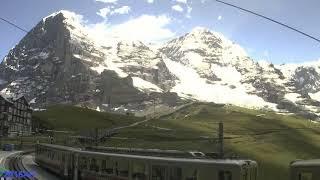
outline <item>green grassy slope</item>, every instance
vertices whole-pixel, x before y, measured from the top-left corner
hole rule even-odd
[[[288,166],[291,161],[297,159],[320,158],[320,126],[300,117],[279,115],[271,112],[265,112],[230,106],[225,107],[212,104],[196,104],[185,108],[171,115],[158,119],[152,120],[134,127],[122,129],[116,137],[108,140],[104,145],[113,146],[151,148],[188,150],[197,150],[207,152],[217,151],[215,139],[217,136],[218,123],[221,119],[224,123],[225,135],[225,151],[228,156],[237,156],[256,160],[259,164],[259,180],[284,180],[288,179]],[[78,129],[96,126],[118,126],[137,120],[127,117],[102,113],[70,107],[57,107],[44,112],[40,112],[35,115],[59,129],[65,128]],[[310,129],[299,129],[301,128],[312,128]]]
[[[33,118],[39,121],[46,127],[52,128],[56,130],[82,130],[94,128],[108,128],[121,126],[126,125],[133,123],[137,121],[141,121],[143,119],[139,118],[130,116],[115,114],[99,112],[92,110],[73,106],[63,105],[58,105],[54,106],[48,107],[46,111],[34,112],[33,114]]]
[[[111,139],[108,143],[109,145],[167,149],[198,150],[207,152],[216,150],[216,142],[212,139],[217,137],[218,123],[221,119],[224,123],[225,135],[225,147],[227,155],[253,159],[259,163],[259,180],[283,180],[288,179],[288,166],[291,161],[297,159],[320,158],[320,127],[302,118],[294,116],[284,116],[269,112],[264,112],[236,107],[231,106],[227,107],[221,107],[216,105],[202,104],[198,104],[182,110],[172,115],[157,120],[153,120],[143,125],[129,129],[125,129],[117,136],[130,138],[126,140]],[[311,128],[313,129],[297,129],[300,128]]]

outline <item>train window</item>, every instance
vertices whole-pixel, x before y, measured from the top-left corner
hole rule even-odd
[[[113,172],[113,168],[111,164],[111,160],[110,162],[109,160],[107,164],[107,160],[102,160],[101,163],[101,172],[103,173],[112,174]]]
[[[114,171],[116,176],[120,175],[119,174],[118,166],[118,162],[116,160],[114,163]]]
[[[178,167],[171,167],[170,169],[169,176],[169,180],[182,180],[182,169]]]
[[[106,163],[106,168],[105,172],[108,174],[113,174],[113,161],[109,161],[109,159]]]
[[[166,176],[166,167],[164,166],[154,165],[156,166],[152,166],[152,180],[165,180]]]
[[[198,178],[198,170],[193,167],[187,167],[183,169],[183,174],[184,180],[197,180]]]
[[[65,156],[66,155],[62,154],[62,163],[66,162],[65,161]]]
[[[218,179],[221,180],[232,180],[232,173],[229,171],[219,171],[218,176],[219,176]]]
[[[303,173],[299,173],[299,180],[312,180],[312,173],[310,172],[301,172]]]
[[[92,157],[90,164],[90,169],[91,171],[95,171],[98,172],[99,170],[99,165],[98,167],[97,160],[93,158]]]
[[[129,162],[126,160],[118,160],[116,164],[117,165],[116,168],[117,175],[123,177],[128,177],[129,173]]]
[[[101,172],[106,172],[106,160],[102,160],[101,163]]]
[[[144,180],[146,179],[145,168],[146,168],[144,163],[140,162],[134,162],[133,164],[133,168],[132,179],[135,180]]]
[[[51,156],[51,160],[54,160],[55,154],[54,150],[53,152],[52,150]]]
[[[87,168],[87,158],[85,157],[81,157],[79,162],[79,166],[80,170],[86,170]]]

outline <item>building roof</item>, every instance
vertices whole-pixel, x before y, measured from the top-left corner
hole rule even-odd
[[[18,101],[16,100],[23,99],[29,106],[29,103],[25,97],[25,96],[20,94],[20,95],[12,97],[12,101]]]
[[[1,97],[7,102],[11,104],[15,104],[13,103],[18,100],[23,98],[26,104],[29,106],[29,103],[25,97],[26,96],[21,95],[10,97],[8,95],[4,94],[0,94],[0,98]]]
[[[0,94],[1,99],[2,98],[9,103],[13,104],[13,102],[9,99],[11,98],[3,94]]]

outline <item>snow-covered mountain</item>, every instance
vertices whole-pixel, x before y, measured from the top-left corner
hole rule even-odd
[[[314,119],[318,114],[320,102],[320,62],[297,65],[282,65],[278,66],[265,62],[258,62],[250,58],[240,46],[227,39],[221,34],[202,28],[196,28],[187,34],[172,40],[157,48],[138,41],[130,41],[111,37],[103,43],[97,41],[87,28],[81,25],[77,20],[74,13],[66,11],[60,11],[45,18],[36,25],[6,56],[0,66],[0,85],[1,93],[7,95],[25,94],[35,108],[58,103],[67,103],[86,106],[92,108],[101,110],[120,109],[137,112],[149,107],[152,103],[163,104],[174,106],[186,100],[193,100],[237,105],[245,107],[269,109],[281,112],[292,112],[302,114]]]

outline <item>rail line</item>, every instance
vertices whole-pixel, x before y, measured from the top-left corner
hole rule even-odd
[[[34,151],[26,151],[24,152],[16,153],[12,155],[11,155],[7,158],[6,165],[9,171],[12,172],[29,173],[32,174],[32,172],[29,172],[27,168],[23,165],[22,161],[23,157],[27,154],[30,154]],[[30,180],[38,180],[37,178],[32,175],[33,176],[22,175],[22,177],[14,177],[10,178],[9,176],[9,179],[13,179]],[[18,174],[14,174],[11,176],[19,176],[19,173]]]

